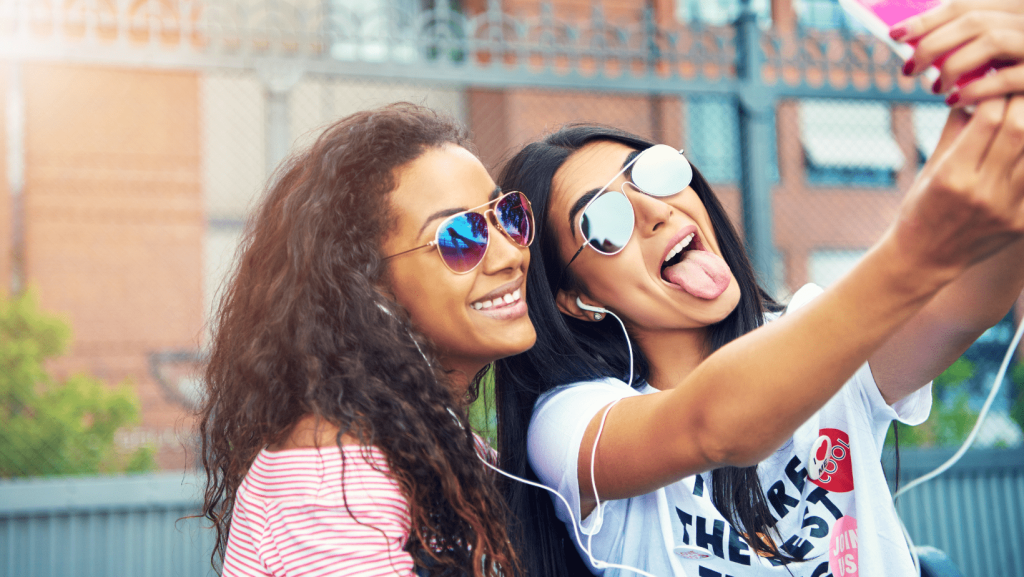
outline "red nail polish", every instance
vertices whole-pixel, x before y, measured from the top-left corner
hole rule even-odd
[[[905,75],[911,75],[914,69],[915,65],[913,59],[909,59],[905,64],[901,72]]]
[[[907,26],[895,26],[890,30],[889,34],[892,39],[897,41],[904,37],[908,33]]]
[[[939,94],[942,82],[940,77],[940,79],[935,80],[931,89],[934,94]]]
[[[947,97],[945,101],[947,105],[952,106],[959,102],[960,98],[960,94],[958,92],[954,92]]]

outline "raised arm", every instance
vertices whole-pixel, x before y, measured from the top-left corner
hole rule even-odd
[[[982,333],[1005,316],[1024,287],[1024,242],[1016,242],[975,266],[940,291],[936,297],[871,357],[870,363],[875,380],[886,402],[895,402],[937,376],[968,348]],[[962,75],[992,62],[1000,64],[998,71],[974,81],[954,93],[952,104],[959,106],[975,103],[983,99],[1024,92],[1024,0],[953,0],[893,27],[894,36],[917,43],[911,73],[923,71],[943,55],[954,51],[942,64],[937,90],[944,93]],[[1007,120],[1024,126],[1024,111],[1018,108],[1007,110]],[[940,140],[935,153],[940,155],[952,142],[955,136],[947,131]],[[1012,140],[992,144],[1010,157],[1015,152]],[[1006,179],[1008,174],[986,174],[991,179]]]
[[[596,483],[602,499],[626,498],[649,492],[688,475],[726,465],[749,466],[765,458],[785,442],[799,426],[833,396],[864,362],[945,288],[976,266],[1024,237],[1024,166],[1017,162],[1024,148],[1024,131],[1014,119],[1024,101],[1015,97],[1009,104],[1001,98],[981,104],[972,119],[959,112],[951,116],[946,132],[950,140],[948,148],[930,161],[905,198],[897,220],[854,270],[805,307],[726,345],[706,359],[676,387],[661,394],[624,398],[609,413],[596,455]],[[598,412],[583,438],[578,459],[578,476],[583,514],[593,509],[589,459],[602,412]]]

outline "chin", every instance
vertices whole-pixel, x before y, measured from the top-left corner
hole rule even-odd
[[[502,343],[502,349],[494,360],[522,353],[530,349],[536,343],[536,332],[531,322],[527,319],[526,326],[522,327],[517,327],[518,330],[509,333]]]
[[[729,285],[724,292],[712,301],[708,301],[710,306],[707,308],[708,317],[704,319],[707,325],[715,324],[722,321],[735,311],[739,303],[741,296],[741,292],[735,279],[732,279]]]

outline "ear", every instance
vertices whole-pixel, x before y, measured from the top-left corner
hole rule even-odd
[[[595,321],[593,312],[586,311],[580,308],[576,302],[578,298],[583,300],[584,303],[591,304],[589,297],[586,299],[582,299],[581,294],[575,290],[566,291],[560,289],[555,296],[556,305],[560,312],[574,318],[585,321]],[[591,306],[601,306],[596,303]]]

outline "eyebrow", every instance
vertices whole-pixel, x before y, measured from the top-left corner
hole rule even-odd
[[[577,214],[603,189],[599,187],[589,190],[577,199],[570,209],[568,218],[570,229],[575,240],[577,231],[573,225]],[[641,151],[633,150],[626,158],[620,168],[620,170],[628,166]]]
[[[467,207],[456,207],[454,208],[443,209],[432,214],[425,220],[418,233],[416,238],[419,238],[431,223],[439,219],[451,216],[469,210]],[[501,186],[496,186],[491,192],[489,196],[489,201],[493,201],[501,195]]]

